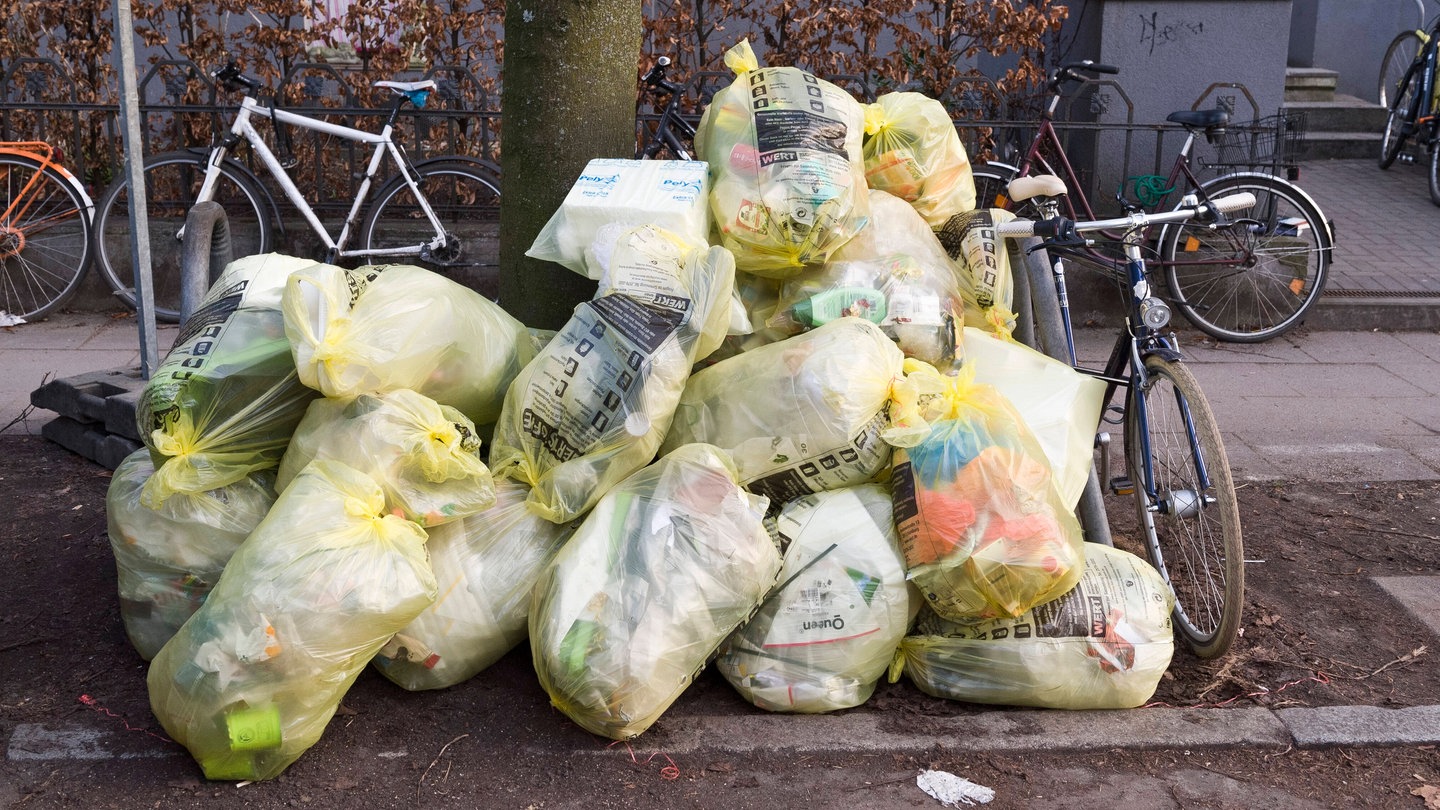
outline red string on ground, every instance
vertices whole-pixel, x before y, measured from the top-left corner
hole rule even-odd
[[[653,752],[643,761],[639,760],[635,752],[628,742],[622,741],[611,742],[607,747],[612,747],[623,744],[630,756],[632,763],[640,765],[647,765],[658,757],[663,757],[668,764],[661,768],[659,772],[662,778],[668,780],[674,780],[680,777],[681,771],[672,758],[662,752]]]
[[[82,694],[77,698],[80,703],[103,715],[120,720],[126,730],[140,732],[169,744],[176,744],[175,742],[162,734],[158,734],[148,729],[133,726],[122,716],[102,706],[92,697],[87,694]]]
[[[1309,682],[1315,682],[1327,686],[1331,681],[1324,671],[1317,671],[1317,674],[1286,683],[1273,690],[1265,689],[1249,693],[1236,695],[1223,701],[1208,703],[1201,703],[1183,706],[1178,706],[1161,701],[1144,704],[1141,708],[1152,708],[1156,707],[1173,708],[1220,708],[1238,700],[1276,694],[1296,685]]]

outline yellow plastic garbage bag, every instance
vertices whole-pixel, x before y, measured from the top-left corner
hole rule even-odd
[[[963,341],[965,357],[975,368],[975,382],[993,386],[1012,404],[1034,436],[1050,462],[1056,487],[1066,507],[1073,510],[1085,486],[1094,463],[1095,438],[1104,404],[1105,383],[1096,377],[1078,372],[1072,367],[1016,342],[996,339],[993,334],[966,326]]]
[[[1016,325],[1013,297],[1014,291],[1010,249],[1006,241],[997,235],[996,226],[1015,219],[1015,215],[1003,209],[977,209],[952,217],[937,231],[940,241],[956,266],[962,284],[961,291],[965,306],[964,325],[983,329],[1010,340]]]
[[[899,424],[883,434],[896,446],[891,481],[896,521],[909,575],[934,611],[952,621],[973,622],[1002,617],[1014,617],[1069,590],[1079,578],[1084,563],[1081,528],[1055,488],[1049,461],[1018,413],[994,387],[975,383],[973,363],[954,375],[943,375],[914,361],[907,361],[908,373],[897,394],[891,417]]]
[[[767,597],[759,612],[725,641],[716,660],[716,667],[741,695],[760,708],[780,712],[819,713],[855,707],[867,701],[885,673],[921,601],[911,597],[894,528],[890,495],[882,486],[870,484],[806,496],[785,506],[777,517],[778,533],[786,548],[778,587]]]
[[[1174,601],[1165,582],[1150,564],[1122,550],[1087,542],[1085,571],[1074,589],[1059,598],[1037,606],[1019,616],[969,625],[950,623],[929,612],[922,613],[914,633],[904,639],[897,663],[919,689],[933,696],[975,703],[1067,709],[1118,709],[1139,707],[1152,697],[1173,656],[1174,644],[1170,614]],[[892,670],[892,682],[900,674]]]
[[[557,525],[537,515],[527,507],[528,486],[504,480],[496,485],[497,503],[484,512],[428,529],[427,548],[439,587],[437,601],[387,643],[373,661],[380,674],[411,691],[445,688],[464,682],[493,664],[526,638],[531,592],[542,571],[572,534],[575,524]]]
[[[535,586],[529,622],[533,664],[541,684],[557,708],[590,732],[615,739],[635,738],[651,726],[691,682],[726,636],[758,608],[780,569],[781,557],[762,524],[767,502],[738,488],[733,467],[721,449],[705,445],[686,445],[631,476],[601,499]]]
[[[436,599],[436,583],[425,554],[426,532],[413,522],[385,513],[384,492],[370,477],[336,462],[316,461],[302,471],[232,558],[206,602],[156,656],[146,676],[152,709],[169,736],[189,749],[209,780],[255,780],[275,778],[318,740],[354,680],[383,644]]]
[[[711,209],[720,244],[734,252],[739,270],[780,279],[799,272],[805,265],[820,262],[867,223],[868,209],[861,147],[865,120],[860,103],[839,87],[794,67],[759,67],[747,41],[742,41],[726,55],[726,63],[738,74],[733,84],[718,91],[702,116],[696,136],[697,156],[709,163],[712,178]]]
[[[941,102],[917,92],[895,92],[881,95],[864,109],[866,134],[863,144],[864,163],[867,183],[870,188],[888,192],[910,203],[931,228],[940,228],[954,215],[975,210],[976,193],[971,164],[950,115]]]
[[[494,481],[481,456],[481,445],[474,423],[459,411],[408,389],[398,389],[376,394],[362,394],[348,400],[323,398],[313,402],[300,422],[279,467],[275,484],[282,491],[304,467],[317,458],[338,461],[372,476],[383,489],[388,509],[427,528],[489,509],[495,502]]]
[[[291,275],[316,266],[313,262],[269,253],[232,262],[212,286],[141,393],[135,410],[139,434],[151,452],[156,471],[145,483],[142,497],[147,506],[158,507],[173,494],[213,491],[277,465],[301,416],[316,394],[298,380],[278,303],[281,289]]]
[[[904,359],[900,349],[874,323],[848,315],[796,336],[744,352],[695,373],[686,386],[661,452],[694,442],[712,443],[728,451],[734,460],[742,485],[779,505],[811,493],[865,483],[884,470],[890,460],[890,447],[880,439],[893,383],[902,376]]]
[[[275,499],[273,471],[258,472],[213,491],[175,493],[154,509],[141,503],[141,492],[155,469],[148,450],[141,448],[124,459],[114,472],[106,496],[107,529],[116,564],[120,611],[129,640],[144,659],[151,660],[205,600],[234,552],[266,515]]]
[[[285,331],[293,344],[294,360],[302,382],[329,397],[344,398],[405,388],[455,408],[480,426],[496,422],[507,387],[533,355],[533,344],[524,326],[485,296],[429,270],[411,265],[375,265],[352,270],[324,265],[296,275],[287,283],[283,301]]]
[[[958,366],[957,341],[964,315],[964,282],[932,230],[910,204],[887,192],[870,190],[871,224],[835,251],[826,263],[785,281],[776,313],[767,325],[796,332],[818,326],[839,316],[854,315],[874,322],[899,345],[906,357],[913,357],[945,370]]]
[[[694,363],[720,346],[727,332],[734,274],[733,258],[726,250],[693,245],[661,229],[639,228],[622,235],[610,261],[607,284],[599,289],[597,297],[576,307],[571,318],[511,386],[492,440],[490,465],[495,477],[513,479],[531,485],[530,504],[540,515],[560,524],[586,513],[608,489],[654,459]]]

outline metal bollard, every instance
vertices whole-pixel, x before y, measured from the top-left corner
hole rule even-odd
[[[1027,345],[1063,362],[1069,362],[1070,351],[1061,317],[1058,296],[1052,274],[1048,252],[1042,249],[1026,254],[1023,250],[1041,241],[1034,237],[1019,243],[1022,259],[1014,274],[1018,285],[1022,278],[1027,289],[1029,310],[1028,314],[1017,305],[1019,320],[1034,328]],[[1099,477],[1092,467],[1084,490],[1076,507],[1076,515],[1081,523],[1087,541],[1113,546],[1113,538],[1110,528]]]
[[[232,260],[232,246],[227,217],[221,205],[213,201],[199,202],[191,208],[187,215],[182,244],[181,265],[181,298],[179,322],[182,326],[196,310],[214,280]]]

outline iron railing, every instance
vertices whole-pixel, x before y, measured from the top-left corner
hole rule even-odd
[[[60,64],[48,59],[28,58],[10,61],[0,77],[0,140],[44,140],[63,148],[65,163],[99,196],[123,163],[119,106],[82,103]],[[1069,97],[1056,125],[1091,199],[1108,199],[1126,178],[1166,172],[1186,133],[1176,125],[1135,123],[1134,104],[1116,81],[1094,80]],[[500,147],[500,100],[486,91],[480,79],[466,68],[435,66],[423,73],[440,84],[425,110],[406,110],[397,136],[414,158],[461,153],[498,163]],[[239,104],[215,87],[206,71],[187,61],[160,61],[150,67],[139,83],[141,127],[147,155],[184,148],[203,148],[227,126]],[[1014,115],[995,82],[985,77],[961,77],[942,97],[973,160],[996,159],[1013,163],[1015,151],[1028,144],[1036,116]],[[338,66],[324,63],[301,63],[290,70],[274,90],[283,107],[362,128],[378,129],[388,111],[384,97],[358,98]],[[365,165],[353,143],[332,143],[322,134],[305,131],[287,149],[298,156],[291,176],[321,211],[351,201]],[[1232,133],[1273,134],[1274,117],[1262,117],[1249,91],[1239,84],[1217,83],[1206,89],[1191,107],[1228,106],[1237,119],[1251,118],[1261,124],[1232,126]],[[720,71],[693,75],[687,86],[697,108],[733,77]],[[863,77],[838,76],[830,78],[862,101],[873,101],[879,90]],[[1211,146],[1200,145],[1197,166],[1224,164]],[[657,117],[658,110],[639,113],[636,129]],[[1250,109],[1236,109],[1242,96]]]

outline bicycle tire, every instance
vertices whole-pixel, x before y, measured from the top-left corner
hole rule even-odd
[[[1149,559],[1170,586],[1176,600],[1173,615],[1176,634],[1202,658],[1216,658],[1227,653],[1236,638],[1243,609],[1244,591],[1243,544],[1236,493],[1221,435],[1209,405],[1189,369],[1177,362],[1154,355],[1145,358],[1146,384],[1130,386],[1125,417],[1125,448],[1139,524]],[[1158,504],[1154,512],[1144,486],[1142,459],[1147,447],[1154,472]],[[1210,488],[1200,491],[1195,449],[1209,476]],[[1193,440],[1185,426],[1187,413],[1194,430]],[[1140,398],[1144,401],[1145,424],[1141,424]]]
[[[1174,304],[1189,322],[1218,340],[1251,343],[1273,339],[1299,325],[1321,297],[1327,280],[1333,242],[1323,215],[1302,190],[1285,180],[1268,175],[1248,174],[1217,177],[1201,186],[1210,200],[1244,191],[1256,195],[1256,206],[1226,214],[1237,223],[1230,228],[1213,230],[1207,225],[1190,222],[1168,226],[1160,236],[1161,262]]]
[[[1410,30],[1398,34],[1387,47],[1381,62],[1378,85],[1377,100],[1381,107],[1389,108],[1400,79],[1414,61],[1424,42],[1417,30]]]
[[[91,213],[89,201],[69,177],[35,158],[5,153],[0,156],[0,310],[28,321],[44,318],[70,300],[79,289],[91,260]]]
[[[440,254],[426,257],[396,253],[395,260],[427,267],[494,299],[498,293],[500,186],[499,177],[474,161],[438,159],[416,166],[421,191],[451,238]],[[385,184],[373,199],[361,231],[360,243],[369,250],[408,249],[428,241],[433,235],[433,230],[403,178],[398,176]]]
[[[988,163],[985,167],[973,167],[972,172],[976,193],[976,207],[981,208],[1001,208],[1008,209],[1012,206],[1007,191],[1008,183],[1018,174],[1015,169]]]
[[[1408,126],[1412,126],[1418,115],[1420,99],[1416,90],[1418,66],[1412,64],[1397,85],[1396,94],[1387,114],[1386,122],[1382,133],[1381,146],[1378,164],[1381,169],[1388,169],[1394,162],[1403,148],[1407,137],[1405,130]]]
[[[1431,202],[1440,207],[1440,142],[1437,142],[1435,137],[1438,133],[1432,127],[1432,134],[1430,146],[1430,155],[1428,173],[1428,185]]]
[[[157,321],[175,323],[180,319],[182,228],[206,173],[207,157],[194,152],[174,152],[157,156],[145,162],[146,202],[154,297],[154,314]],[[129,177],[122,177],[110,186],[97,206],[95,225],[97,265],[116,296],[132,308],[136,307],[135,278],[129,223]],[[222,163],[214,199],[224,208],[231,239],[232,255],[236,258],[269,252],[273,241],[269,204],[264,193],[238,164],[234,166]]]

